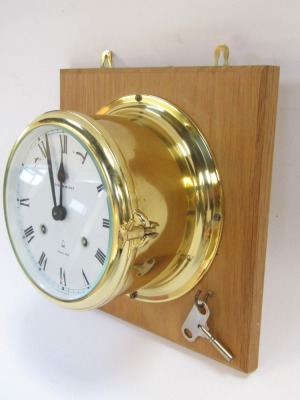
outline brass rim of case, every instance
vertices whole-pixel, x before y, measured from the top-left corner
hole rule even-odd
[[[212,262],[217,250],[221,235],[223,221],[222,206],[222,192],[219,174],[213,156],[205,139],[191,119],[175,106],[164,100],[154,96],[137,94],[122,97],[110,103],[97,112],[100,123],[112,124],[110,132],[114,130],[114,123],[136,125],[140,128],[129,140],[130,144],[125,140],[119,140],[117,132],[115,139],[125,159],[121,156],[121,169],[129,170],[134,183],[137,206],[152,220],[158,223],[159,236],[144,247],[137,250],[133,271],[136,270],[136,281],[130,288],[130,296],[135,299],[150,302],[161,302],[178,298],[193,288],[207,271]],[[143,158],[139,153],[142,146],[148,150],[144,156],[151,165],[148,169],[144,164],[135,162],[134,158]],[[162,148],[166,148],[165,157],[172,156],[168,163],[163,161],[164,154]],[[142,177],[136,172],[140,164],[144,171]],[[175,196],[165,189],[169,184]],[[172,176],[165,185],[169,170]],[[135,151],[135,156],[131,155]]]

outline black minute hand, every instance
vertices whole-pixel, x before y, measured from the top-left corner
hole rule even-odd
[[[61,160],[57,176],[58,180],[60,183],[60,193],[59,206],[58,206],[56,211],[58,215],[56,219],[62,220],[60,221],[64,220],[67,214],[67,210],[66,209],[62,204],[63,183],[66,181],[66,175],[63,162],[63,156],[64,152],[63,141],[62,136],[60,136],[61,152]]]
[[[56,199],[54,182],[53,171],[52,162],[49,144],[48,137],[46,133],[45,136],[46,146],[46,150],[48,169],[49,175],[53,201],[54,207],[57,207]]]

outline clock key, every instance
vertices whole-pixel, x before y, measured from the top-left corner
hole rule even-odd
[[[209,329],[207,326],[199,325],[198,326],[199,332],[199,336],[204,338],[208,340],[215,348],[228,362],[232,360],[233,358],[232,354],[215,338],[214,337],[209,331]]]

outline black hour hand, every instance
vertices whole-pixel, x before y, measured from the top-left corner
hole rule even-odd
[[[61,152],[61,160],[57,176],[58,180],[60,183],[60,192],[59,205],[53,208],[52,214],[54,219],[57,220],[64,220],[67,214],[67,210],[66,209],[62,204],[63,196],[62,197],[63,191],[63,184],[66,180],[66,175],[63,162],[63,152]]]
[[[58,180],[61,184],[65,182],[66,180],[66,175],[63,163],[63,153],[61,153],[61,159],[60,166],[59,168],[57,178],[58,176]]]

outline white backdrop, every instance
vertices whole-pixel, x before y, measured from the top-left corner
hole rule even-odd
[[[248,376],[97,311],[72,312],[53,305],[36,293],[21,272],[10,247],[5,229],[1,203],[0,226],[0,398],[5,399],[143,399],[219,398],[242,399],[300,399],[300,391],[300,256],[299,226],[300,184],[300,0],[150,0],[0,0],[0,122],[1,156],[0,160],[1,192],[5,164],[11,147],[26,124],[34,117],[45,111],[59,108],[59,68],[98,67],[101,52],[108,47],[114,52],[115,67],[211,65],[214,47],[220,43],[227,43],[231,51],[230,61],[232,65],[255,64],[281,65],[281,73],[274,162],[259,369]]]

